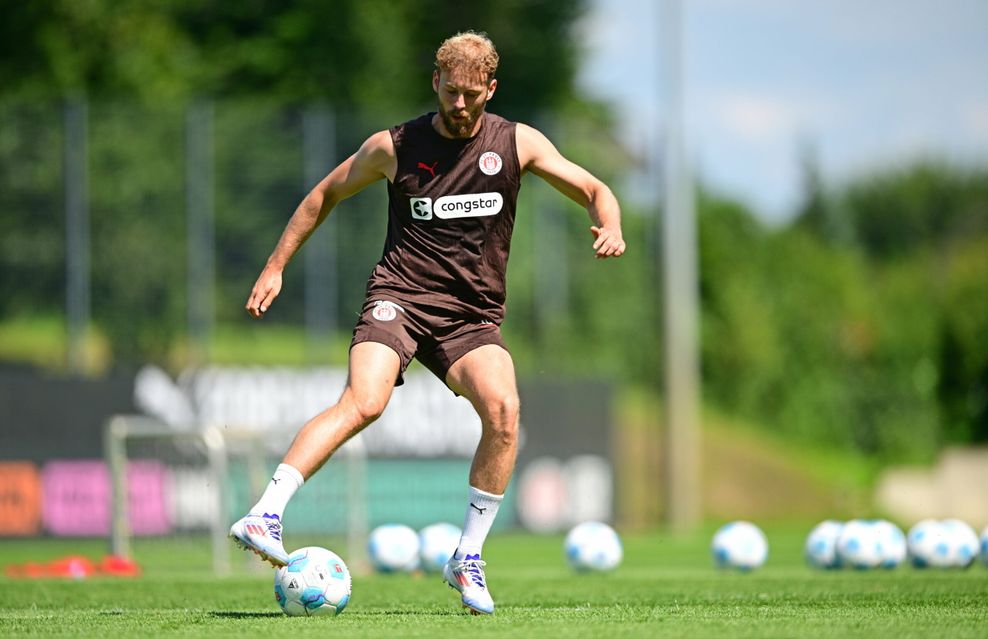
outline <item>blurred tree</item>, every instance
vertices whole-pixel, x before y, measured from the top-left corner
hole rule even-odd
[[[41,104],[9,103],[0,99],[0,225],[0,317],[50,313],[54,315],[62,309],[65,296],[65,235],[63,186],[59,179],[62,165],[62,133],[59,127],[51,125],[60,121],[61,113],[53,105]]]
[[[430,78],[435,50],[444,38],[463,30],[487,31],[497,46],[502,60],[498,75],[504,86],[496,97],[498,109],[511,117],[523,118],[575,98],[573,82],[579,50],[571,31],[586,7],[583,1],[562,3],[549,0],[513,0],[496,3],[453,3],[437,0],[367,2],[363,0],[251,0],[235,3],[213,0],[51,0],[27,3],[3,0],[4,21],[0,27],[0,84],[6,93],[40,98],[85,92],[92,97],[136,97],[150,103],[201,95],[222,98],[263,95],[287,103],[318,99],[343,109],[370,109],[379,114],[409,115],[409,110],[432,104]]]
[[[902,256],[921,248],[931,247],[946,251],[953,244],[974,235],[988,233],[988,177],[983,170],[952,167],[942,163],[921,162],[896,170],[885,170],[876,175],[856,179],[844,189],[837,203],[842,213],[846,216],[856,238],[867,253],[879,259]]]
[[[797,210],[794,225],[805,230],[830,243],[850,244],[852,237],[850,224],[846,217],[840,214],[838,203],[828,193],[824,183],[819,164],[819,153],[816,144],[810,141],[804,141],[799,148],[799,159],[802,172],[802,182],[803,198]]]
[[[988,235],[970,239],[958,248],[941,267],[946,285],[942,306],[944,318],[940,329],[937,365],[930,367],[929,384],[935,384],[941,405],[945,439],[950,442],[988,442]]]
[[[438,0],[365,2],[361,0],[249,0],[239,3],[204,0],[45,0],[29,3],[0,0],[4,18],[0,25],[0,163],[2,222],[0,283],[13,292],[0,301],[0,315],[61,312],[64,302],[64,236],[58,102],[66,96],[85,95],[90,101],[90,188],[93,255],[93,317],[110,335],[118,360],[162,359],[184,327],[184,170],[183,107],[201,96],[216,100],[216,230],[219,319],[230,320],[303,190],[299,107],[318,101],[338,113],[338,156],[350,152],[371,132],[416,115],[434,103],[430,81],[435,49],[445,37],[466,29],[487,30],[499,47],[501,88],[491,110],[529,120],[543,110],[577,102],[573,82],[578,50],[569,34],[584,4],[523,0],[483,5],[452,4]],[[346,261],[359,275],[344,283],[343,297],[362,296],[364,264],[380,253],[382,215],[351,216],[340,236],[360,250]],[[607,117],[599,108],[586,108],[588,129],[596,140]],[[271,321],[300,322],[302,303],[288,304]],[[301,295],[302,286],[288,286],[285,296]]]

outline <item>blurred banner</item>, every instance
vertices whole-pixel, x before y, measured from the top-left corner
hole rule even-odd
[[[100,386],[83,379],[55,379],[29,372],[6,372],[0,411],[9,427],[0,432],[0,459],[18,460],[0,463],[0,514],[9,514],[0,535],[106,536],[111,526],[111,485],[103,452],[103,428],[110,415],[128,407],[131,392],[137,406],[176,435],[212,424],[229,434],[231,455],[227,480],[231,521],[256,498],[256,492],[303,422],[327,407],[342,390],[347,376],[344,369],[238,368],[209,367],[188,370],[175,381],[156,367],[144,367],[131,382],[121,378]],[[496,527],[501,529],[520,524],[539,532],[556,532],[584,520],[613,520],[614,476],[611,454],[611,386],[598,381],[561,382],[522,382],[522,443],[517,472]],[[465,399],[455,396],[428,372],[412,370],[379,420],[358,436],[368,459],[365,473],[366,515],[370,525],[399,521],[414,526],[462,519],[470,463],[481,432],[479,418]],[[128,441],[126,482],[131,533],[141,536],[203,531],[216,507],[203,451],[178,437]],[[330,463],[304,486],[287,511],[296,533],[344,533],[351,478],[344,464]],[[259,436],[264,450],[255,451],[235,445],[248,433]],[[37,401],[58,396],[46,404],[72,413],[37,412]],[[251,455],[257,453],[263,478],[252,476]],[[396,503],[392,496],[400,485],[404,498]]]
[[[42,493],[40,477],[35,465],[29,462],[0,462],[0,536],[28,536],[36,534],[40,531],[40,524],[42,500]]]

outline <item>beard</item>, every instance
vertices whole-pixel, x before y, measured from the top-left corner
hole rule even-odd
[[[438,111],[446,129],[453,137],[458,138],[470,137],[476,124],[483,112],[486,103],[479,104],[472,110],[450,111],[446,111],[440,99],[438,102]]]

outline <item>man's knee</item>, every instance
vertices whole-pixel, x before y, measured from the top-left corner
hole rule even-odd
[[[382,393],[378,393],[356,390],[349,387],[343,396],[353,414],[358,427],[365,427],[380,417],[388,403],[388,396]]]
[[[517,439],[520,408],[520,402],[517,393],[509,392],[497,396],[487,401],[486,406],[486,426],[494,436],[505,443],[514,443]]]

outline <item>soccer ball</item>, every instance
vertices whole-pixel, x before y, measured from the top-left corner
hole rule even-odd
[[[877,522],[865,520],[856,519],[850,521],[845,524],[837,541],[837,553],[842,564],[859,569],[868,569],[878,567],[884,559],[884,555]]]
[[[825,520],[812,529],[806,540],[805,547],[805,556],[808,563],[814,567],[830,569],[840,567],[840,560],[836,550],[837,540],[843,527],[841,522],[833,520]]]
[[[712,552],[716,565],[721,568],[734,568],[742,570],[750,570],[760,567],[766,561],[768,553],[768,544],[764,533],[754,524],[744,521],[736,521],[727,524],[720,528],[715,534],[712,541]]]
[[[411,572],[417,569],[419,565],[419,536],[411,527],[401,524],[386,524],[377,527],[371,532],[368,542],[368,552],[371,562],[377,571],[389,573],[396,572]]]
[[[939,521],[932,519],[927,519],[919,522],[910,529],[907,535],[907,544],[908,554],[913,565],[918,568],[933,567],[946,567],[950,565],[951,546],[945,526]]]
[[[288,564],[277,569],[274,580],[274,591],[277,602],[283,611],[291,616],[336,615],[343,611],[349,600],[351,593],[351,576],[343,560],[336,554],[324,548],[314,546],[301,548],[290,554]]]
[[[461,537],[462,532],[457,526],[447,523],[436,523],[425,527],[419,533],[420,552],[419,552],[421,567],[428,572],[441,572],[454,553]]]
[[[964,521],[957,519],[946,519],[941,522],[946,534],[949,546],[949,555],[948,562],[951,567],[968,568],[979,554],[979,538],[973,529]]]
[[[888,569],[895,568],[902,564],[907,555],[907,548],[905,536],[900,528],[891,522],[884,520],[879,520],[874,524],[881,551],[880,567]]]
[[[623,548],[619,537],[615,530],[605,523],[597,522],[584,522],[571,529],[564,540],[564,551],[569,564],[578,571],[608,571],[617,567],[621,562],[623,555]]]

